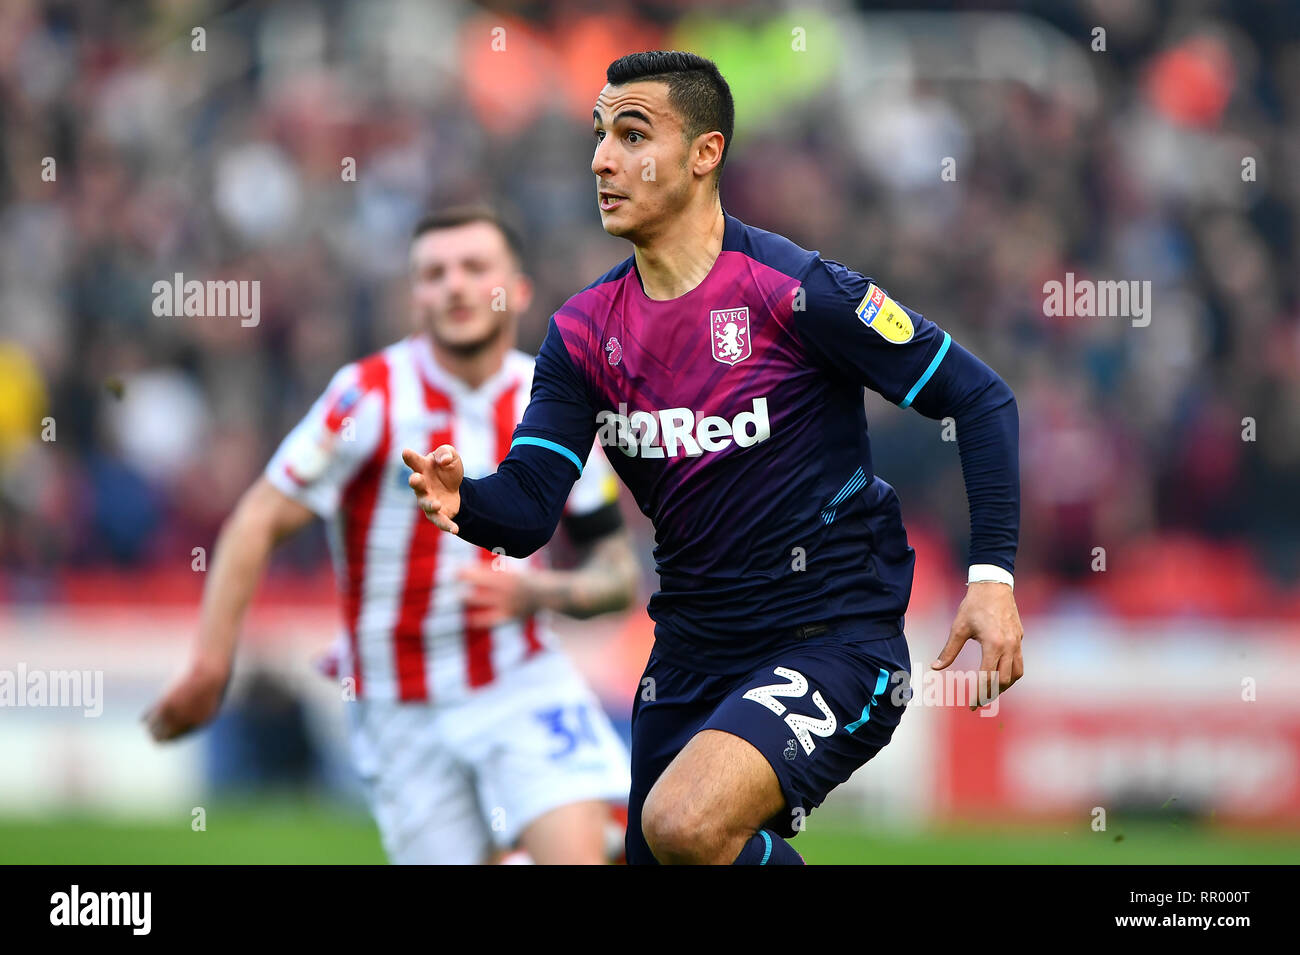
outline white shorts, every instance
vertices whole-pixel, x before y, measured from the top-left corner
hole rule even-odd
[[[626,804],[630,784],[629,755],[596,698],[568,659],[559,652],[545,651],[456,703],[430,703],[360,700],[346,704],[352,756],[390,861],[400,864],[474,864],[486,861],[494,848],[509,849],[532,822],[549,811],[574,802],[596,800]]]

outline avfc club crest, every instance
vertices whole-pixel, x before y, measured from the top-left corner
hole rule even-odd
[[[738,308],[714,310],[710,311],[710,330],[712,346],[712,354],[715,360],[732,366],[749,357],[751,353],[749,314],[747,307]]]
[[[605,351],[607,355],[607,361],[612,366],[616,366],[621,362],[622,354],[622,345],[616,337],[610,337],[605,344]]]

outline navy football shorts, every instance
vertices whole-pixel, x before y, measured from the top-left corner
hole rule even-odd
[[[702,729],[721,730],[746,740],[762,753],[776,773],[787,807],[763,825],[788,839],[802,829],[802,821],[835,788],[888,743],[908,704],[911,663],[908,646],[901,632],[888,638],[856,639],[852,628],[840,628],[774,652],[745,674],[720,676],[699,673],[667,664],[652,651],[634,702],[631,726],[631,785],[626,846],[628,864],[656,864],[641,830],[641,809],[651,788],[679,751]]]

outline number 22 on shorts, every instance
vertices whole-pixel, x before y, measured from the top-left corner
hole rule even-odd
[[[814,690],[811,697],[812,701],[822,713],[824,718],[819,720],[811,717],[793,713],[786,713],[787,707],[776,697],[801,698],[806,695],[809,687],[806,677],[798,671],[777,665],[773,671],[775,675],[789,681],[785,684],[774,684],[751,688],[742,698],[761,704],[778,716],[782,716],[807,755],[811,755],[815,748],[812,734],[823,738],[830,737],[835,731],[838,724],[835,716],[818,690]]]

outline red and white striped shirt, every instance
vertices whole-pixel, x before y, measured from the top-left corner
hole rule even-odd
[[[513,349],[507,354],[502,369],[475,390],[437,365],[427,338],[417,334],[342,369],[272,457],[265,474],[275,486],[325,519],[342,598],[344,623],[338,646],[340,676],[353,678],[357,698],[449,702],[493,681],[498,673],[556,645],[549,628],[537,616],[488,628],[467,626],[464,602],[467,584],[456,577],[460,569],[475,562],[515,569],[541,565],[539,554],[520,560],[492,553],[442,531],[423,516],[407,483],[409,470],[399,457],[404,446],[425,453],[442,444],[455,444],[469,478],[490,475],[508,452],[514,430],[530,397],[534,358]],[[581,517],[617,501],[617,480],[599,448],[594,449],[566,504],[566,513]]]

